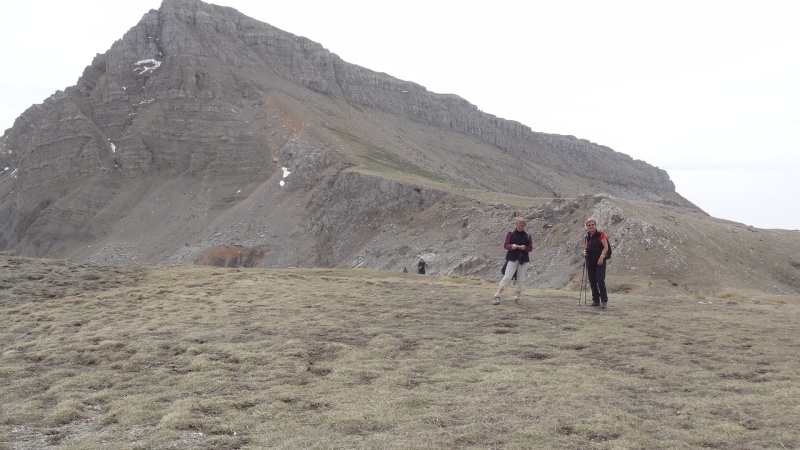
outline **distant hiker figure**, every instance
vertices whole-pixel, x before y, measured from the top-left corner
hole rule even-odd
[[[503,248],[507,250],[506,257],[506,269],[504,275],[494,296],[493,304],[499,304],[503,290],[511,284],[513,278],[516,274],[516,294],[514,299],[515,303],[519,303],[521,294],[524,288],[525,277],[529,262],[529,254],[532,250],[532,239],[529,233],[525,232],[526,220],[520,217],[515,220],[515,229],[507,233]]]
[[[606,258],[610,248],[605,233],[596,229],[596,220],[590,217],[585,223],[587,231],[583,241],[584,248],[583,255],[585,259],[588,279],[592,292],[592,297],[593,301],[591,306],[606,309],[608,300],[605,282],[606,268]]]
[[[425,274],[426,272],[427,263],[425,261],[422,257],[420,257],[418,263],[418,274]]]

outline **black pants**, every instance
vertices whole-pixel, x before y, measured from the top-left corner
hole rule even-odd
[[[600,258],[587,257],[586,266],[587,264],[587,273],[590,286],[591,286],[593,303],[604,302],[608,302],[605,280],[607,261],[604,261],[604,265],[597,265],[597,260]]]

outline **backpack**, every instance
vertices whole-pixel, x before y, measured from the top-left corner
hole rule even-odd
[[[609,239],[607,235],[607,241],[608,247],[607,252],[605,257],[605,261],[611,259],[612,255],[612,247],[610,239]],[[587,232],[585,236],[586,246],[588,250],[590,240],[589,233]],[[602,232],[600,230],[596,230],[596,233],[598,237],[599,237]],[[599,239],[596,240],[599,242]],[[600,244],[601,246],[602,248],[602,244]]]

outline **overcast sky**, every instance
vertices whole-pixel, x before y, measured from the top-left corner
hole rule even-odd
[[[800,208],[794,192],[800,171],[800,1],[595,1],[498,1],[479,4],[465,1],[408,0],[401,2],[310,0],[299,2],[256,0],[220,0],[210,2],[232,7],[253,18],[317,42],[346,61],[422,85],[432,92],[457,94],[488,113],[530,126],[535,131],[572,135],[598,143],[668,171],[679,193],[713,216],[763,228],[800,229]],[[42,0],[36,1],[0,0],[0,51],[5,65],[0,74],[0,129],[6,129],[28,107],[73,84],[97,53],[103,53],[149,10],[159,8],[161,0]]]

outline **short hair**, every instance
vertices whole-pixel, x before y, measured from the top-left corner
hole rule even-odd
[[[527,222],[525,218],[523,217],[517,217],[515,220],[515,224],[521,222],[525,224],[527,224]]]
[[[591,222],[597,225],[597,221],[592,216],[585,221],[585,225],[587,225]]]

